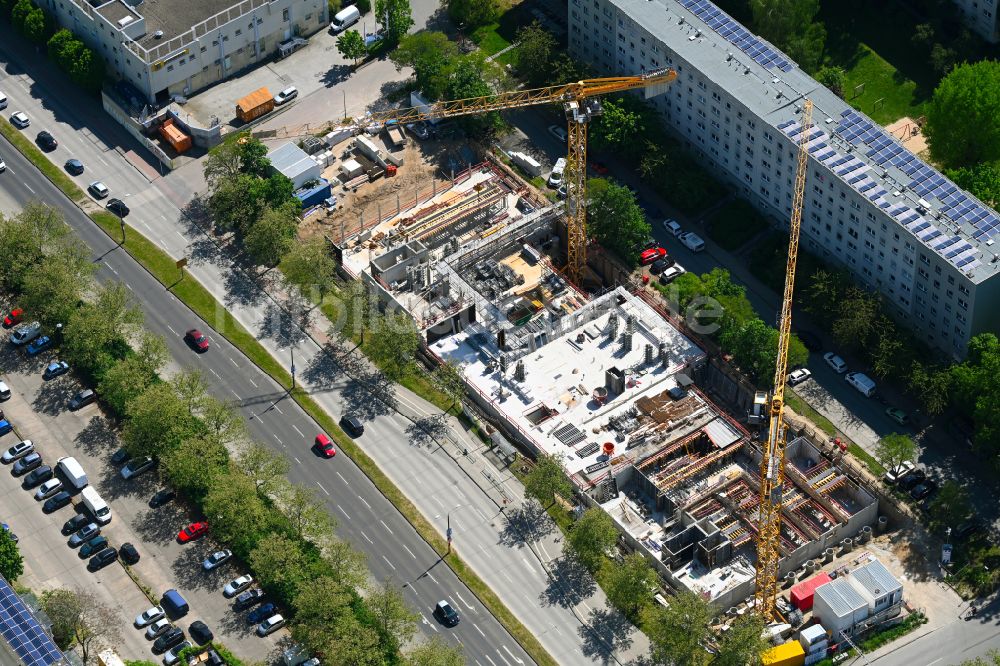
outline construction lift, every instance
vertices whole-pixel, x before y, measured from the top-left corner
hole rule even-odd
[[[766,622],[775,618],[775,603],[777,592],[780,555],[780,528],[787,428],[783,422],[784,392],[786,383],[788,349],[791,332],[792,304],[808,157],[807,143],[810,131],[813,105],[807,98],[802,106],[801,127],[798,144],[797,168],[789,230],[790,237],[786,268],[786,275],[780,316],[777,361],[769,409],[767,440],[762,449],[760,495],[757,542],[757,560],[755,586],[755,609]]]
[[[567,186],[566,220],[568,233],[567,272],[570,279],[577,285],[581,284],[586,263],[586,202],[587,128],[590,121],[602,113],[598,96],[631,90],[644,89],[646,98],[661,94],[677,75],[673,69],[667,68],[636,76],[589,79],[567,84],[506,92],[480,97],[438,102],[422,107],[412,107],[373,112],[339,127],[354,127],[360,129],[380,129],[390,122],[402,124],[479,114],[556,103],[563,103],[568,127],[567,137],[568,147],[567,166],[564,178]]]

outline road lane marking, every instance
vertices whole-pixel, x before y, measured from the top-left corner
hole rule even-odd
[[[384,556],[386,555],[382,555],[383,560],[394,570],[396,570],[396,567]]]
[[[283,443],[277,435],[272,433],[273,437],[283,446],[285,445]]]
[[[434,499],[434,501],[438,503],[439,506],[443,509],[444,509],[444,505],[437,496],[432,496],[432,499]]]
[[[229,356],[229,360],[233,363],[234,366],[238,368],[241,367],[236,363],[237,362],[230,357]]]
[[[360,499],[366,506],[369,510],[372,510],[372,507],[370,505],[362,496],[358,495],[358,499]]]
[[[253,388],[258,388],[258,385],[249,377],[245,378],[255,387]]]
[[[392,530],[387,526],[385,522],[380,519],[379,521],[387,531],[391,534],[393,534]]]
[[[237,399],[237,400],[241,400],[242,399],[236,391],[232,389],[230,389],[231,391]]]
[[[470,610],[474,610],[474,607],[472,606],[457,593],[455,593],[455,596]]]
[[[300,465],[302,464],[300,460],[295,456],[293,456],[293,458],[296,462],[296,463]]]
[[[133,288],[126,282],[125,285],[129,290],[134,292]]]
[[[178,335],[178,333],[168,324],[167,323],[167,328],[171,331],[174,336]]]
[[[511,577],[506,571],[502,570],[501,569],[501,573],[510,583],[514,583],[513,579]]]
[[[436,627],[434,623],[429,622],[426,617],[421,612],[421,617],[423,620],[424,624],[425,624],[432,628],[435,632],[439,632],[438,628]]]
[[[521,559],[527,569],[533,573],[535,572],[535,571],[530,563],[523,557],[521,557]]]
[[[512,666],[510,661],[509,661],[505,658],[498,647],[496,650],[496,652],[498,655],[503,661],[508,666]]]
[[[341,475],[339,471],[335,473],[337,474],[337,475],[342,481],[345,485],[349,485],[349,484],[345,478]]]
[[[342,506],[338,505],[338,507],[345,516],[350,520],[351,518],[343,508]]]
[[[295,431],[301,436],[299,437],[305,437],[301,430],[295,425],[293,424],[292,426]]]
[[[280,408],[277,403],[275,403],[272,405],[277,412],[278,410],[278,413],[283,414],[283,412]]]
[[[179,232],[175,230],[175,232],[181,239],[185,244],[187,243],[187,239]]]
[[[316,482],[320,489],[322,489],[324,493],[326,493],[329,497],[330,495],[330,494],[321,483],[317,481],[318,482]]]
[[[209,368],[210,372],[217,377],[217,378],[221,380],[221,378],[217,372],[212,368]]]
[[[524,662],[522,659],[515,657],[508,647],[504,644],[502,647],[515,662],[519,664],[523,664]]]
[[[485,635],[483,631],[474,623],[472,623],[472,625],[480,634],[484,639],[485,637]]]
[[[374,545],[374,543],[371,538],[369,538],[367,534],[362,530],[360,532],[362,535],[369,543]]]
[[[413,559],[417,559],[415,555],[405,544],[401,544],[404,549],[410,554]]]
[[[493,661],[487,654],[481,655],[486,659],[494,666],[496,666],[496,662]]]
[[[26,183],[24,183],[25,187],[33,193],[31,194],[35,194],[35,191]]]

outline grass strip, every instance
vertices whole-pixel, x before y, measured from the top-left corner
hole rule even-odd
[[[534,661],[541,666],[556,666],[557,662],[549,655],[535,637],[506,607],[487,584],[458,556],[454,549],[448,554],[447,543],[409,500],[354,441],[344,433],[334,420],[300,387],[290,392],[293,399],[338,442],[341,448],[362,470],[386,498],[402,513],[418,532],[511,634]],[[249,332],[197,281],[189,277],[183,279],[174,259],[153,243],[131,228],[127,228],[125,249],[158,280],[284,388],[291,387],[291,376]],[[119,238],[121,234],[119,219],[113,214],[101,212],[92,214],[91,218],[112,238]]]
[[[873,456],[836,429],[832,422],[808,404],[791,389],[786,389],[785,396],[785,403],[801,416],[810,421],[831,437],[838,437],[847,444],[849,453],[860,460],[868,467],[869,471],[877,477],[881,477],[887,471]]]
[[[21,132],[14,127],[6,118],[0,118],[0,133],[56,186],[68,197],[75,202],[80,202],[86,200],[86,195],[71,178],[67,175]]]

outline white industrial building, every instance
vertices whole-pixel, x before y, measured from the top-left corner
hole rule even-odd
[[[279,44],[296,36],[308,36],[329,25],[328,4],[325,0],[203,0],[196,2],[172,0],[38,0],[39,5],[89,46],[107,63],[110,72],[129,83],[145,97],[146,102],[164,104],[174,95],[185,96],[236,74],[245,68],[266,61],[278,51]]]
[[[670,66],[679,74],[666,93],[650,100],[667,125],[716,174],[778,224],[786,224],[790,216],[801,106],[806,97],[814,102],[814,123],[807,140],[810,158],[802,228],[802,246],[827,261],[846,267],[866,286],[880,291],[899,319],[906,321],[925,342],[956,358],[964,356],[969,338],[978,333],[1000,329],[1000,261],[993,246],[1000,229],[1000,216],[908,151],[891,135],[806,74],[777,49],[755,36],[707,0],[569,0],[570,52],[607,73],[635,75]]]
[[[270,161],[273,169],[287,177],[292,182],[294,189],[298,190],[307,182],[320,180],[322,173],[322,168],[318,162],[296,145],[292,143],[286,143],[268,152],[267,157]]]
[[[880,561],[873,560],[867,564],[816,589],[814,598],[813,615],[836,643],[846,635],[850,636],[899,613],[902,597],[902,585]]]

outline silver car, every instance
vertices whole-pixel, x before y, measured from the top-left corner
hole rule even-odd
[[[149,625],[146,629],[145,635],[148,640],[153,640],[169,630],[172,626],[169,619],[164,617]]]
[[[43,483],[38,489],[35,494],[35,498],[37,501],[41,501],[55,494],[63,489],[63,485],[61,481],[53,478]]]
[[[34,450],[33,443],[29,440],[24,440],[14,445],[5,451],[0,458],[3,464],[9,464],[25,456]]]
[[[78,546],[96,536],[100,534],[101,529],[97,524],[92,522],[83,527],[70,537],[69,544],[72,548]]]
[[[139,629],[166,616],[164,610],[161,606],[154,606],[149,608],[135,618],[135,626]]]

